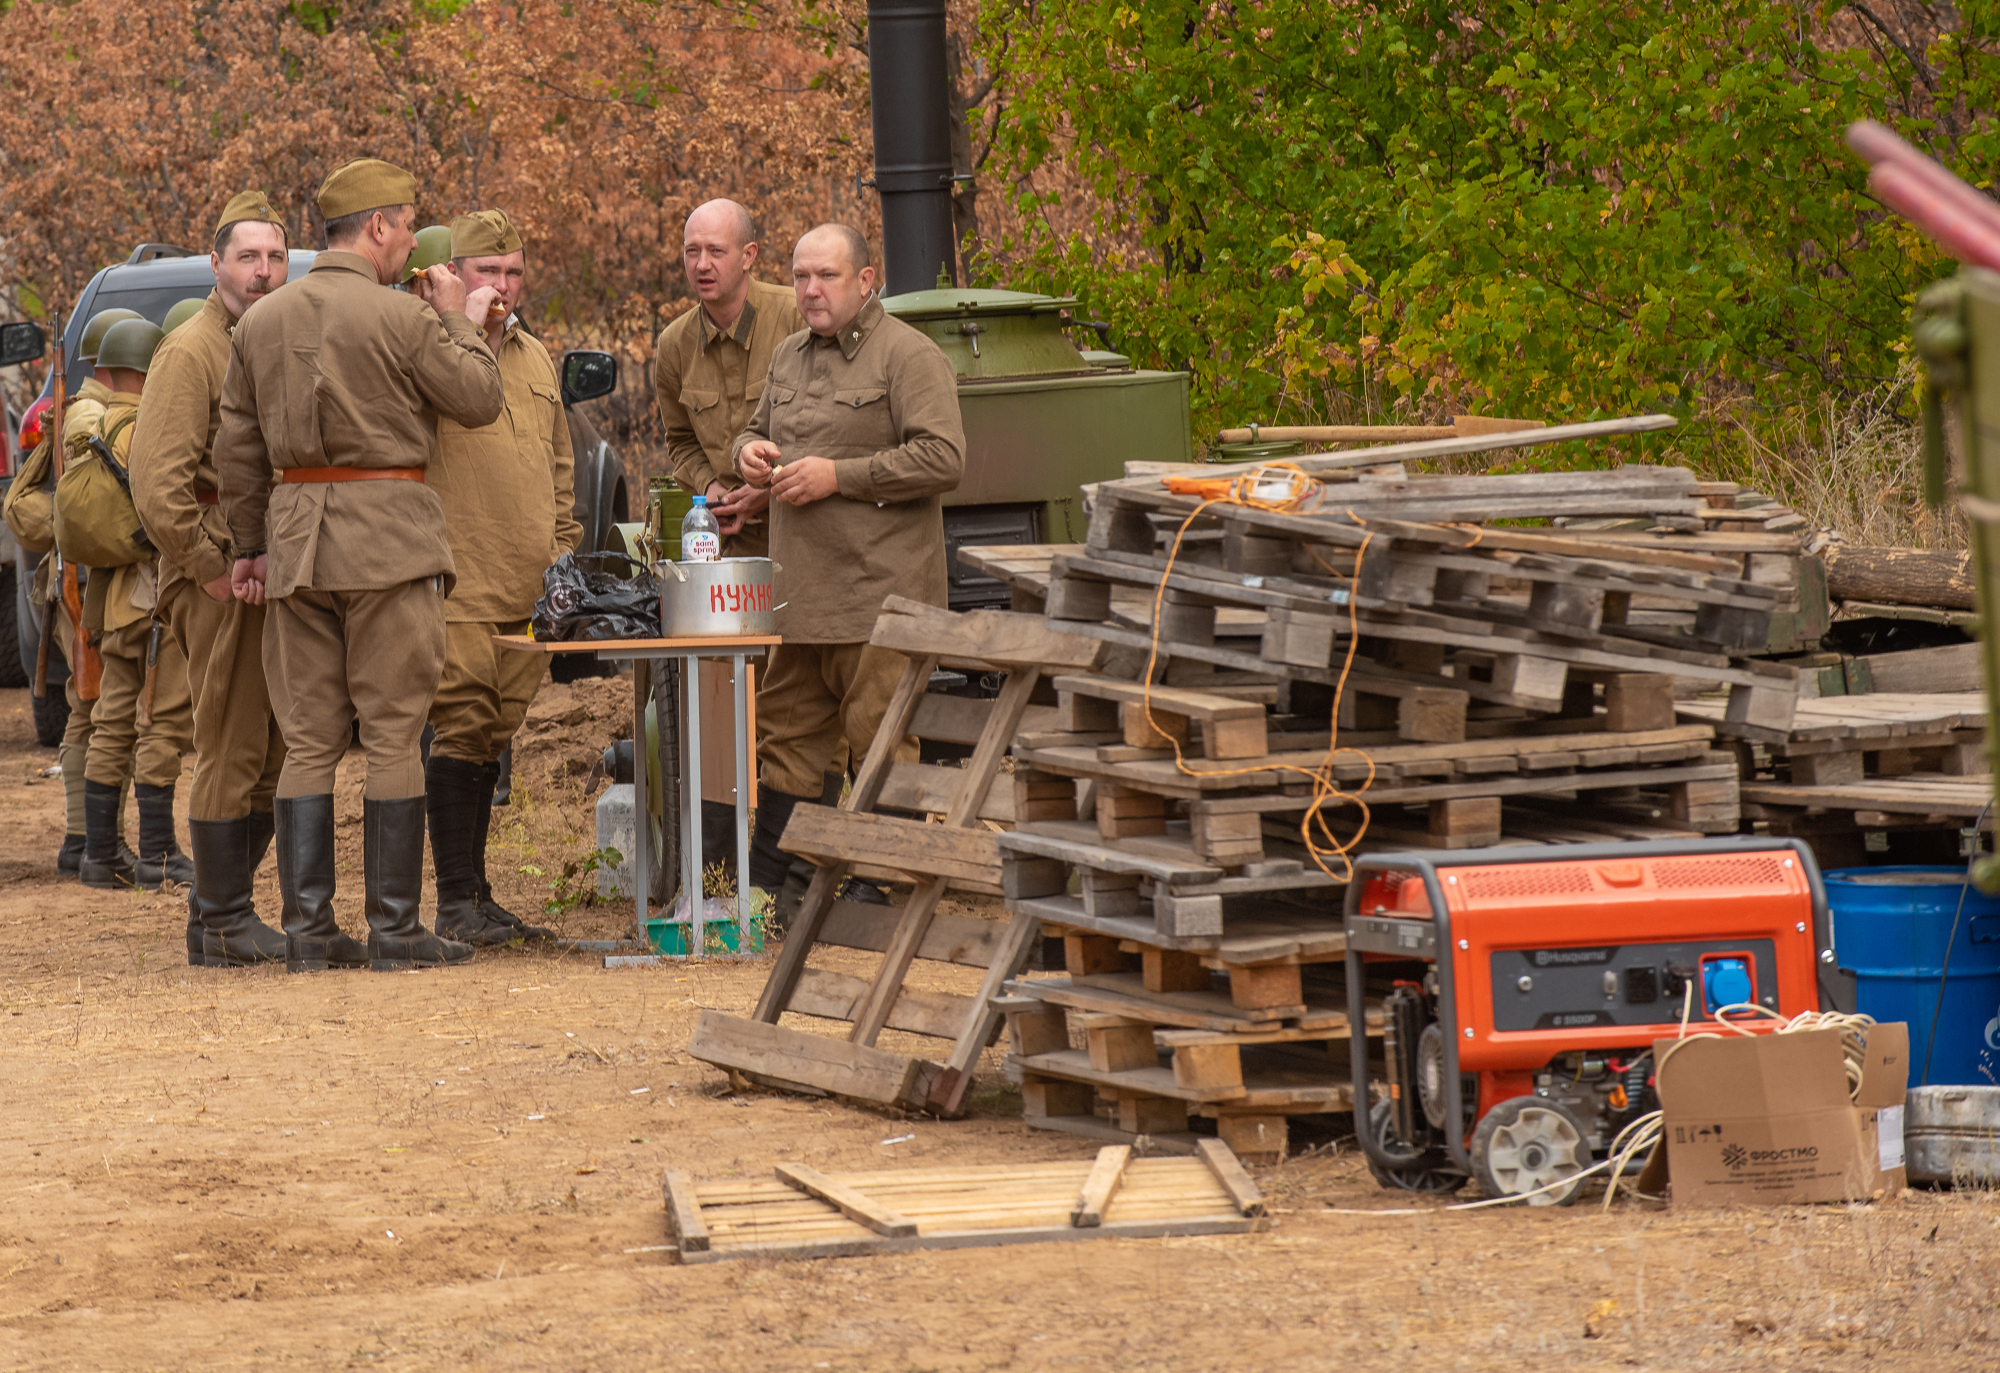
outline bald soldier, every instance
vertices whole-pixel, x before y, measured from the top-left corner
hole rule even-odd
[[[763,396],[733,451],[736,469],[753,485],[769,489],[779,635],[758,699],[762,764],[751,881],[773,891],[783,882],[788,861],[777,842],[798,800],[820,797],[822,776],[845,738],[858,760],[871,745],[905,660],[867,643],[886,596],[896,594],[944,606],[947,584],[941,498],[963,475],[965,444],[953,368],[935,342],[885,312],[873,293],[875,277],[865,237],[846,225],[823,225],[801,238],[792,255],[795,297],[808,327],[775,349]]]
[[[496,421],[475,427],[441,417],[427,480],[441,502],[458,580],[445,602],[446,648],[444,671],[429,713],[435,736],[425,775],[429,828],[437,885],[436,934],[476,946],[552,937],[548,930],[526,924],[494,899],[484,863],[500,756],[518,729],[546,671],[544,656],[498,650],[493,635],[526,633],[546,568],[581,542],[582,530],[574,515],[574,463],[557,370],[545,346],[524,330],[516,312],[525,291],[526,260],[522,238],[503,211],[485,210],[458,217],[452,224],[450,271],[468,286],[492,288],[495,306],[483,326],[486,341],[498,360],[506,406]]]
[[[189,806],[194,888],[186,939],[190,965],[240,966],[283,958],[284,937],[257,917],[252,879],[274,836],[273,802],[284,750],[266,688],[261,651],[266,608],[233,597],[231,580],[234,551],[219,506],[218,477],[211,457],[234,329],[247,310],[287,282],[289,242],[284,223],[262,191],[243,191],[229,201],[219,219],[209,260],[217,285],[204,301],[180,302],[186,322],[168,331],[153,357],[132,443],[131,481],[135,508],[160,555],[159,612],[187,663],[193,710],[194,773]]]
[[[461,962],[472,947],[435,936],[419,923],[425,804],[419,740],[446,659],[444,601],[455,579],[440,500],[425,483],[440,414],[473,428],[494,422],[504,408],[500,370],[480,325],[497,294],[489,287],[472,290],[441,265],[426,270],[428,300],[384,288],[398,280],[415,242],[415,178],[388,162],[360,158],[331,172],[317,195],[327,245],[306,277],[274,293],[238,322],[213,452],[233,551],[232,594],[267,608],[262,659],[286,750],[273,808],[289,972],[361,965],[383,970]],[[363,799],[366,947],[341,933],[335,914],[333,781],[357,719],[367,768]]]
[[[672,470],[678,483],[691,494],[705,495],[723,538],[723,557],[762,557],[768,554],[767,491],[747,484],[734,469],[730,450],[760,401],[773,352],[785,338],[805,327],[791,288],[752,277],[760,251],[751,214],[739,203],[720,198],[699,206],[685,221],[683,265],[698,304],[675,319],[659,334],[655,350],[654,380]],[[734,807],[703,799],[704,864],[721,861],[733,851]],[[728,677],[726,664],[704,662],[702,677]]]

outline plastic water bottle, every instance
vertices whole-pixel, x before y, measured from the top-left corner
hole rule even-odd
[[[683,519],[680,535],[681,562],[712,562],[720,559],[720,536],[717,521],[707,508],[706,495],[695,495],[691,508]]]

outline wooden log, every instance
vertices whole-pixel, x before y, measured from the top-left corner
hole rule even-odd
[[[1130,1145],[1112,1145],[1100,1150],[1072,1208],[1071,1223],[1079,1227],[1095,1227],[1101,1224],[1104,1216],[1122,1183],[1132,1152]]]
[[[1820,552],[1826,567],[1829,594],[1836,599],[1969,610],[1976,608],[1976,590],[1969,551],[1856,546],[1835,543]]]

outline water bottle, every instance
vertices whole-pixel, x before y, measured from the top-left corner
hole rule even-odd
[[[707,508],[706,495],[695,495],[689,512],[683,518],[680,535],[681,562],[714,562],[720,559],[720,535],[716,520]]]

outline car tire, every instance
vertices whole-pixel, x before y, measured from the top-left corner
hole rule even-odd
[[[18,593],[19,568],[17,564],[9,563],[0,568],[0,688],[18,688],[30,685],[20,638],[20,612],[24,599]]]
[[[70,715],[70,707],[65,693],[52,687],[44,698],[32,698],[33,714],[37,739],[40,746],[47,748],[57,747],[62,741]]]

